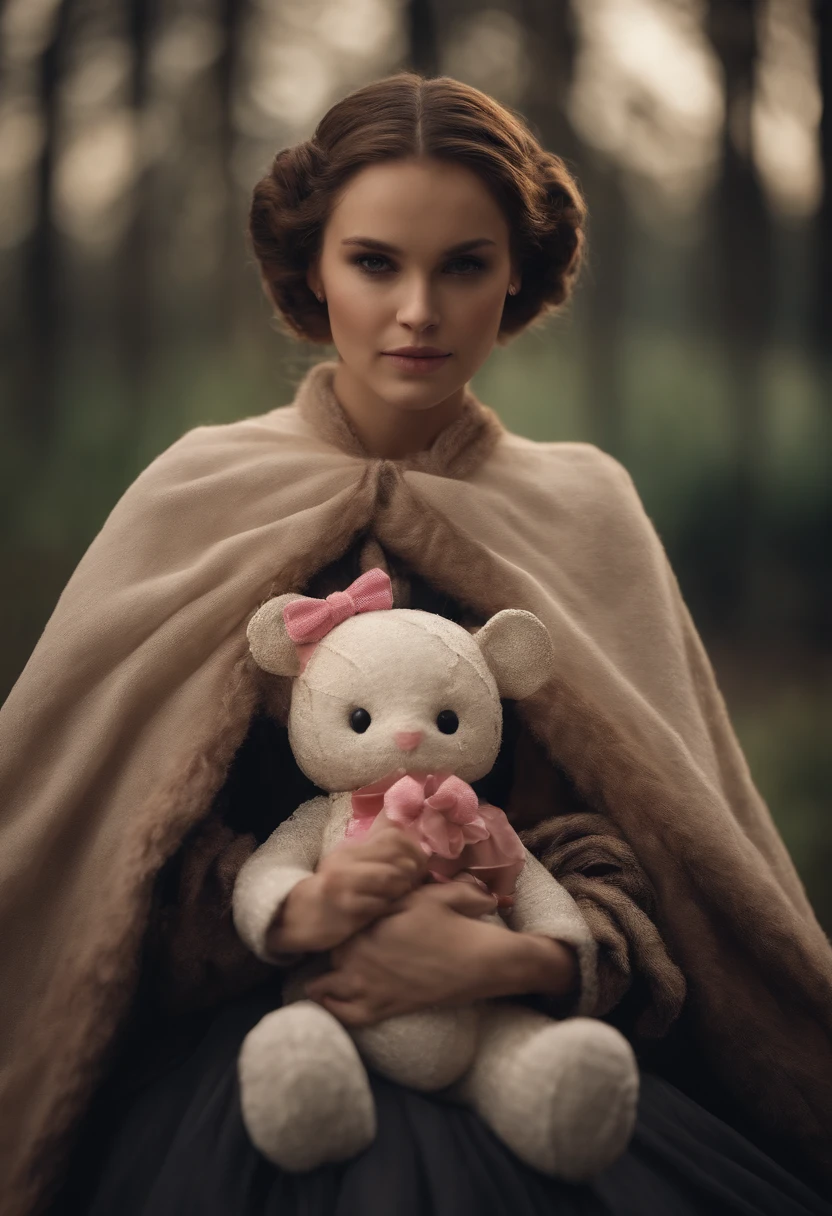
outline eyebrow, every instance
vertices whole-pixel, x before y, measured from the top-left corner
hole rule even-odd
[[[360,246],[391,254],[401,254],[402,250],[395,246],[383,241],[367,237],[357,236],[343,239],[341,245]],[[477,238],[459,243],[444,250],[443,255],[447,257],[460,254],[485,245],[496,245],[495,241],[489,238]]]

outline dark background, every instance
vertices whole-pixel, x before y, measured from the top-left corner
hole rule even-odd
[[[667,549],[714,665],[756,781],[767,799],[827,929],[832,929],[832,738],[830,572],[832,353],[832,1],[788,0],[511,0],[485,7],[473,0],[121,0],[8,0],[0,11],[0,314],[2,321],[0,498],[3,515],[0,688],[4,696],[22,668],[69,574],[125,486],[161,450],[190,426],[260,413],[288,400],[307,366],[332,352],[290,343],[271,319],[244,236],[250,190],[279,148],[307,137],[328,105],[351,88],[404,66],[465,79],[522,112],[545,144],[568,159],[587,194],[591,215],[589,264],[570,312],[496,352],[473,385],[512,429],[539,439],[589,439],[627,464]]]

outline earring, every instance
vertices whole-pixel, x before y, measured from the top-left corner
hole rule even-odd
[[[324,302],[324,295],[322,291],[319,291],[315,293],[317,298],[320,303]]]
[[[515,285],[511,284],[508,289],[508,294],[512,296],[516,294],[518,289]]]

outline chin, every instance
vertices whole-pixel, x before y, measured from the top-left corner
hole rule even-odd
[[[434,378],[428,383],[395,374],[379,376],[374,376],[371,382],[373,389],[381,398],[399,409],[418,411],[430,409],[442,402],[460,389],[466,382],[457,375],[453,377],[445,376]]]
[[[380,387],[378,391],[380,396],[391,406],[403,411],[418,412],[430,410],[446,399],[454,390],[454,386],[445,391],[435,391],[428,393],[424,390],[420,392],[412,390],[408,391],[408,387],[404,386],[397,391],[395,387],[391,389]]]

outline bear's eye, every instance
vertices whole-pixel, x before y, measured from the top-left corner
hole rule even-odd
[[[452,734],[457,731],[459,724],[459,720],[457,715],[454,711],[445,709],[439,713],[436,720],[436,724],[440,732],[446,734]]]
[[[353,730],[357,733],[364,733],[368,728],[371,722],[371,716],[367,710],[359,707],[352,711],[350,715],[350,724]]]

